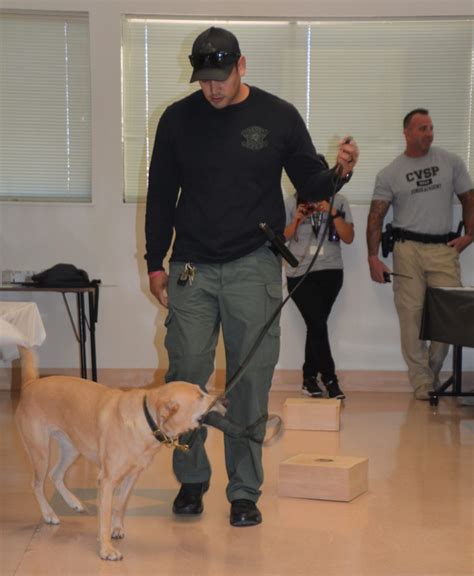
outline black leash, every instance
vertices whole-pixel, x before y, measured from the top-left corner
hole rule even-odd
[[[216,403],[226,397],[230,391],[234,388],[242,376],[248,365],[273,323],[278,317],[281,311],[288,301],[305,280],[318,257],[328,232],[331,219],[329,216],[324,223],[323,230],[315,253],[305,272],[297,283],[280,304],[263,327],[249,351],[243,362],[226,384],[224,393],[217,397],[200,419],[201,424],[208,424],[220,429],[225,433],[235,438],[247,438],[255,442],[265,444],[276,438],[282,430],[282,418],[275,414],[264,414],[255,422],[246,428],[229,420],[215,412],[211,412]],[[263,422],[267,423],[276,420],[275,433],[266,441],[256,434],[256,430]],[[329,203],[328,216],[332,211],[334,201],[341,179],[340,171],[336,165],[334,171],[335,177],[333,181],[334,187]],[[192,448],[198,429],[195,429],[192,433],[188,446]],[[264,227],[260,226],[265,232]]]
[[[282,418],[276,414],[265,414],[261,416],[251,425],[244,427],[217,413],[212,411],[217,402],[222,401],[237,384],[273,323],[278,317],[281,311],[291,297],[304,281],[309,273],[320,252],[330,224],[330,217],[328,217],[325,222],[319,243],[312,259],[305,272],[298,282],[282,301],[262,328],[244,360],[226,384],[224,393],[215,398],[199,421],[199,426],[193,430],[187,444],[179,444],[178,440],[170,438],[163,433],[154,421],[146,405],[146,396],[144,397],[143,404],[144,413],[149,426],[157,440],[169,446],[188,452],[192,447],[199,429],[202,425],[207,424],[222,430],[226,434],[234,438],[244,438],[262,444],[267,444],[278,436],[282,429]],[[281,250],[281,242],[275,242],[275,235],[264,222],[259,226],[268,237],[272,236],[272,245],[277,247],[281,254],[294,267],[296,259],[284,245],[285,250]],[[334,169],[333,191],[329,201],[330,207],[328,213],[330,215],[334,204],[335,195],[338,190],[341,179],[341,169],[337,164]],[[272,421],[276,421],[274,434],[265,441],[265,433],[259,433],[258,429],[262,424],[266,425]]]
[[[193,445],[199,428],[205,424],[212,426],[221,430],[226,434],[234,438],[244,438],[260,444],[268,444],[280,435],[283,427],[281,417],[276,414],[263,414],[253,423],[246,427],[234,422],[217,412],[212,412],[213,407],[220,401],[225,398],[232,389],[236,386],[274,321],[278,318],[281,311],[288,301],[305,280],[318,257],[329,228],[331,219],[329,216],[324,223],[323,230],[315,253],[305,272],[298,282],[282,301],[262,328],[244,360],[226,384],[224,393],[215,398],[199,421],[199,427],[193,430],[187,444],[180,444],[178,439],[169,437],[161,430],[153,419],[148,409],[145,395],[143,401],[144,414],[152,433],[159,442],[185,452],[189,452]],[[335,175],[333,192],[330,198],[328,216],[332,211],[334,201],[341,179],[337,165],[334,170]],[[262,424],[266,426],[271,421],[276,421],[275,431],[269,439],[265,440],[265,433],[259,433],[258,429]],[[281,249],[280,243],[276,243],[281,254],[294,268],[296,259],[284,245],[285,250]],[[264,222],[259,227],[268,235],[275,235]]]
[[[242,364],[230,379],[225,388],[225,392],[224,396],[235,386],[242,375],[248,364],[251,359],[260,345],[264,337],[273,323],[279,315],[281,311],[288,301],[305,280],[315,262],[319,255],[330,224],[330,219],[328,218],[325,222],[322,234],[318,244],[317,249],[311,261],[302,277],[277,308],[262,329],[254,344],[248,353]],[[335,193],[337,192],[334,191],[330,201],[330,205],[329,214],[331,211],[334,203]],[[334,188],[336,190],[340,180],[340,176],[336,176]]]

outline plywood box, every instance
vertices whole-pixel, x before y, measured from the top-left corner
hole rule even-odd
[[[292,434],[289,432],[282,435],[281,441],[280,462],[298,453],[320,453],[328,455],[337,455],[341,453],[341,434],[333,431],[310,431],[303,433],[296,433]]]
[[[342,501],[349,501],[368,490],[368,458],[347,456],[337,456],[303,453],[292,457],[280,463],[279,472],[279,496]]]
[[[313,430],[338,431],[340,426],[340,409],[341,401],[337,399],[296,398],[287,398],[283,407],[283,419],[286,430]]]

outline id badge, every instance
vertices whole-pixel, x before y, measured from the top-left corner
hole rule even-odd
[[[311,244],[313,245],[310,245],[309,253],[312,257],[313,256],[316,254],[317,249],[317,245]],[[324,252],[324,246],[321,246],[321,248],[319,252],[318,257],[321,256],[323,256]]]

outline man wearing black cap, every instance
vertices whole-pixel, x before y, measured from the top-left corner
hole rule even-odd
[[[281,183],[282,169],[286,171],[301,198],[313,201],[327,199],[334,193],[335,170],[328,170],[317,154],[302,118],[293,106],[277,97],[241,82],[247,68],[237,38],[227,30],[211,27],[196,38],[189,58],[193,69],[191,82],[198,81],[202,89],[168,107],[159,121],[150,169],[146,217],[147,260],[151,291],[162,305],[168,307],[166,345],[170,361],[166,381],[187,380],[205,387],[214,369],[215,350],[219,333],[222,326],[226,358],[227,382],[242,364],[265,324],[280,304],[282,295],[281,258],[271,250],[259,224],[264,222],[279,236],[285,228],[285,212]],[[230,522],[234,526],[250,526],[261,523],[262,517],[256,505],[263,480],[262,452],[260,443],[225,436],[225,458],[228,477],[227,497],[231,504]],[[243,426],[250,425],[267,412],[269,390],[279,351],[279,324],[275,321],[229,396],[228,418]],[[182,485],[172,508],[176,515],[197,515],[203,511],[202,497],[209,487],[211,468],[203,445],[207,431],[202,427],[190,453],[175,451],[173,461],[175,474]],[[340,145],[336,163],[343,183],[358,159],[358,149],[353,141],[346,139]],[[175,232],[168,276],[163,263]]]

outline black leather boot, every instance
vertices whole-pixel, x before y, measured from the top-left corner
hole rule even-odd
[[[200,515],[203,511],[203,505],[202,500],[203,494],[209,489],[209,482],[205,482],[203,483],[186,483],[182,484],[180,490],[175,499],[173,505],[173,512],[177,515]]]
[[[230,524],[237,527],[250,526],[260,524],[262,521],[262,515],[254,502],[247,499],[238,499],[231,502]]]

